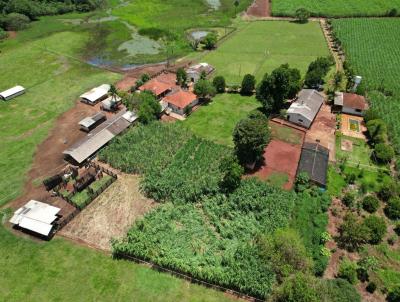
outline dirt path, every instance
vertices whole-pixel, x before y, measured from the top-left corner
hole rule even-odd
[[[250,17],[270,17],[271,15],[270,3],[269,0],[254,0],[253,4],[249,7],[245,14]]]
[[[343,71],[343,59],[335,49],[333,41],[331,37],[331,31],[326,21],[326,19],[322,18],[318,21],[320,21],[321,28],[325,37],[329,49],[335,61],[336,65],[336,71]]]
[[[85,243],[93,247],[109,251],[111,248],[110,241],[114,238],[122,238],[127,232],[134,222],[157,205],[154,201],[146,198],[140,193],[139,186],[140,177],[135,175],[119,174],[118,179],[87,207],[81,212],[65,227],[61,230],[60,235],[66,237]]]

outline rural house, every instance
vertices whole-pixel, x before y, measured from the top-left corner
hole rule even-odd
[[[187,76],[190,81],[195,83],[199,80],[202,73],[204,72],[207,76],[213,72],[215,70],[213,66],[212,66],[207,63],[198,63],[200,64],[193,65],[186,69]]]
[[[0,92],[0,98],[4,100],[4,101],[8,101],[9,100],[25,93],[25,88],[21,86],[16,86],[14,87],[9,89],[2,92]]]
[[[86,103],[91,105],[95,105],[98,102],[106,98],[107,98],[109,90],[110,90],[110,85],[106,84],[104,84],[97,87],[96,87],[80,96],[81,102]]]
[[[163,102],[167,104],[168,108],[173,112],[183,116],[184,115],[188,113],[194,106],[198,104],[198,100],[197,96],[193,93],[192,92],[181,89],[177,89],[166,96],[163,100]]]
[[[329,150],[319,144],[315,143],[309,143],[305,142],[303,146],[301,155],[297,171],[297,175],[300,173],[305,172],[309,175],[310,181],[317,185],[321,187],[326,187],[327,179],[327,173],[329,158]]]
[[[87,117],[82,120],[79,123],[81,131],[82,130],[88,132],[92,130],[106,120],[106,117],[104,113],[98,112],[100,113],[97,113],[91,117]]]
[[[10,221],[13,225],[21,228],[35,233],[45,237],[49,237],[54,227],[54,224],[60,216],[58,214],[61,209],[35,200],[30,200],[29,202],[15,212]]]
[[[319,111],[321,107],[324,102],[325,97],[320,93],[316,90],[310,89],[302,89],[298,95],[297,99],[291,105],[287,111],[287,118],[291,123],[297,124],[306,128],[310,128],[311,125]]]
[[[344,113],[352,115],[363,116],[365,112],[369,107],[367,102],[364,96],[359,95],[351,93],[337,92],[335,93],[334,104],[334,109],[335,111]]]
[[[167,95],[172,89],[173,85],[170,84],[172,83],[168,83],[156,78],[153,78],[141,86],[139,88],[140,91],[149,91],[153,93],[158,99],[160,99]]]

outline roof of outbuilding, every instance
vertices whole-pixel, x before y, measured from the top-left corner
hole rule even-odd
[[[95,102],[106,95],[109,91],[111,86],[108,84],[103,84],[99,86],[94,88],[87,92],[81,95],[80,98],[88,100],[88,101],[93,103]]]
[[[174,105],[179,108],[183,109],[185,108],[197,99],[197,96],[193,93],[189,91],[185,91],[181,89],[179,89],[175,91],[166,96],[163,100],[168,103]]]
[[[15,94],[25,91],[25,88],[21,86],[17,85],[18,86],[13,87],[2,92],[0,92],[0,97],[5,98],[7,98]]]
[[[343,93],[343,106],[346,107],[347,107],[360,110],[364,110],[368,109],[368,104],[364,96],[359,95],[350,93]]]
[[[296,113],[301,115],[307,118],[308,120],[313,121],[325,99],[325,96],[313,89],[304,89],[299,92],[296,102],[292,103],[287,112],[290,113]]]
[[[326,148],[316,143],[304,143],[303,146],[298,168],[297,173],[307,172],[311,180],[323,186],[326,186],[327,177],[327,173],[329,158],[329,150]]]
[[[80,125],[88,128],[97,122],[105,117],[104,113],[100,112],[99,112],[94,115],[90,117],[87,117],[80,121],[79,124]]]

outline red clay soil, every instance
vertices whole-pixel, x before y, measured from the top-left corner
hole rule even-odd
[[[15,31],[7,31],[8,37],[8,39],[12,39],[16,38],[17,34],[17,32]]]
[[[270,9],[270,5],[269,0],[254,0],[253,4],[248,8],[247,13],[248,16],[259,17],[267,17],[271,16]]]
[[[33,184],[33,181],[40,182],[47,177],[60,172],[66,164],[64,163],[62,152],[78,140],[86,136],[86,133],[79,130],[78,122],[84,118],[93,114],[99,111],[98,106],[94,107],[78,102],[75,106],[63,114],[55,121],[55,125],[46,140],[39,145],[36,150],[31,168],[27,175],[27,180],[24,186],[23,195],[7,205],[15,209],[19,208],[31,199],[34,199],[48,203],[57,207],[61,208],[60,214],[64,216],[74,211],[74,207],[69,204],[60,198],[51,196],[45,189],[43,185],[39,184]]]
[[[264,163],[259,170],[252,174],[252,176],[256,176],[265,181],[271,174],[276,173],[284,173],[288,175],[288,182],[282,187],[285,189],[290,190],[293,186],[295,180],[297,168],[301,153],[301,145],[295,145],[291,144],[278,140],[272,140],[265,149],[264,156]]]

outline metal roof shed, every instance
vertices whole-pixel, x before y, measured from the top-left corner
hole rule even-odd
[[[98,112],[100,113],[97,113],[91,117],[87,117],[80,121],[79,124],[81,126],[81,130],[88,132],[106,120],[106,116],[102,112]]]
[[[2,92],[0,92],[0,98],[4,100],[5,101],[9,100],[25,93],[25,88],[21,86],[18,85]]]
[[[107,96],[111,86],[107,84],[104,84],[97,87],[96,87],[80,96],[82,102],[87,103],[91,105],[93,105]]]

